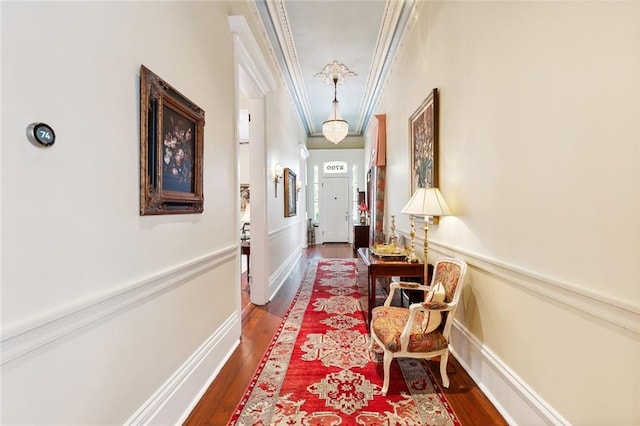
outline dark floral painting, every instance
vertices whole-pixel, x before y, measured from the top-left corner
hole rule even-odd
[[[170,108],[164,107],[163,118],[163,129],[166,131],[163,139],[163,177],[162,182],[163,190],[186,192],[193,192],[194,182],[192,169],[194,153],[194,143],[195,123],[178,114]]]
[[[160,77],[142,65],[140,69],[140,215],[151,215],[203,213],[203,175],[204,111]]]
[[[433,89],[427,98],[410,118],[411,158],[411,195],[415,192],[416,188],[423,187],[438,187],[438,116],[437,89]]]

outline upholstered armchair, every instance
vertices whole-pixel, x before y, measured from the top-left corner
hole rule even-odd
[[[449,382],[446,369],[448,359],[451,330],[454,316],[460,297],[467,266],[464,260],[457,258],[441,258],[435,264],[430,287],[416,283],[396,282],[391,284],[389,294],[383,306],[376,307],[372,311],[370,326],[371,338],[371,349],[375,343],[384,351],[383,361],[384,379],[382,390],[383,396],[388,392],[390,367],[392,359],[403,357],[429,359],[440,355],[440,370],[443,386],[449,388]],[[390,306],[396,289],[421,290],[425,292],[424,302],[410,304],[409,308]]]

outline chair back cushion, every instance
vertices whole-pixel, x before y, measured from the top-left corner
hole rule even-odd
[[[436,264],[432,282],[441,283],[444,287],[446,295],[444,302],[450,303],[453,299],[460,280],[461,269],[460,266],[455,263],[445,261],[441,261]]]
[[[436,329],[440,325],[442,317],[441,312],[435,311],[427,311],[422,322],[422,329],[424,333],[429,333]],[[440,303],[444,302],[446,295],[445,289],[441,282],[437,282],[427,294],[424,301],[424,305],[427,305],[431,303]]]

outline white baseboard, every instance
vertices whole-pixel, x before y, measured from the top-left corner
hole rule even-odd
[[[186,419],[238,345],[241,332],[241,319],[237,311],[193,353],[189,358],[126,422],[125,425],[139,425],[182,424]]]
[[[452,340],[453,344],[452,353],[462,366],[510,425],[569,425],[570,423],[559,414],[496,356],[476,339],[458,321],[454,321],[452,332]]]
[[[547,402],[529,387],[527,383],[508,367],[503,361],[456,320],[452,330],[452,353],[475,382],[510,425],[569,425],[568,421],[564,418]],[[638,318],[638,311],[637,307],[611,300],[599,300],[585,290],[522,270],[512,265],[507,265],[482,256],[439,243],[430,241],[431,252],[435,252],[448,256],[458,256],[464,258],[470,266],[496,276],[515,286],[532,291],[573,308],[577,308],[588,314],[608,321],[621,327],[638,332],[638,327],[634,320]]]
[[[186,419],[240,342],[236,337],[241,335],[242,328],[241,317],[235,312],[228,320],[200,346],[178,370],[133,414],[125,424],[130,425],[173,424],[182,424]],[[275,295],[302,256],[302,250],[294,250],[288,258],[279,267],[269,279],[269,289],[270,299]]]
[[[289,256],[276,270],[269,278],[269,285],[268,299],[269,301],[273,299],[295,266],[302,256],[302,251],[301,247],[292,252]]]
[[[137,411],[126,423],[127,425],[180,424],[184,422],[240,342],[234,337],[241,335],[241,320],[236,312],[208,339],[192,355]],[[269,280],[271,298],[275,295],[302,256],[301,250],[295,250],[289,257],[275,272]]]

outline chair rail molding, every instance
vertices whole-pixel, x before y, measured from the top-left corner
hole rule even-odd
[[[270,241],[278,237],[282,234],[289,229],[294,228],[292,227],[300,226],[302,222],[301,220],[294,220],[296,221],[292,221],[286,225],[276,229],[269,231],[268,236]]]
[[[104,295],[92,298],[68,307],[62,308],[1,331],[0,342],[2,358],[1,365],[11,362],[27,354],[118,312],[131,308],[136,304],[158,296],[164,292],[187,283],[198,275],[213,269],[227,262],[235,260],[238,249],[238,244],[219,250],[203,257],[178,265],[153,276],[132,284],[125,285]]]
[[[640,306],[633,305],[623,300],[614,298],[594,291],[578,287],[570,283],[544,276],[465,250],[443,243],[429,239],[429,249],[431,253],[436,252],[448,256],[459,256],[464,258],[469,265],[500,278],[513,285],[527,290],[606,321],[636,334],[640,334]],[[424,244],[424,239],[416,236],[416,240]],[[410,238],[407,233],[401,232],[406,238]]]

